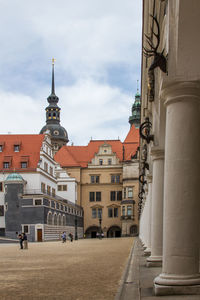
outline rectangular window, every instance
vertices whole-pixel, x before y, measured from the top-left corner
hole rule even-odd
[[[0,216],[4,216],[4,205],[0,205]]]
[[[111,218],[113,217],[113,209],[112,208],[108,208],[108,217]]]
[[[50,170],[50,175],[54,176],[53,175],[53,169],[50,165],[49,172]]]
[[[103,159],[99,159],[99,165],[103,165]]]
[[[0,146],[0,152],[4,151],[3,150],[3,146],[1,144]]]
[[[120,175],[116,175],[116,183],[120,183]]]
[[[111,165],[112,163],[112,159],[108,159],[108,165]]]
[[[118,217],[118,208],[114,208],[114,217]]]
[[[48,172],[48,165],[45,161],[44,164],[44,171]]]
[[[96,201],[101,201],[101,192],[96,192]]]
[[[122,200],[122,191],[117,191],[117,200],[120,201]]]
[[[58,191],[67,191],[67,185],[58,185],[58,188],[57,186]]]
[[[28,225],[22,225],[22,232],[26,233],[27,234],[31,233],[30,232],[30,226]]]
[[[116,199],[116,192],[115,191],[111,191],[110,194],[110,201],[115,201]]]
[[[95,201],[95,193],[93,192],[89,192],[89,201],[91,202]]]
[[[93,208],[92,211],[92,218],[96,218],[97,217],[97,213],[96,208]]]
[[[42,205],[42,199],[35,199],[34,202],[36,206],[38,205]]]
[[[125,216],[125,206],[122,206],[122,216]]]
[[[0,182],[0,192],[4,191],[3,190],[3,182]]]
[[[99,183],[99,175],[91,175],[91,183],[96,184],[94,183]]]
[[[21,168],[27,168],[27,162],[21,162]]]
[[[127,215],[130,216],[132,215],[132,206],[127,206]]]
[[[133,188],[132,187],[128,187],[128,198],[133,198]]]
[[[67,191],[67,185],[63,185],[63,191]]]
[[[55,190],[56,189],[52,188],[52,196],[55,196]]]
[[[102,209],[100,208],[98,208],[98,217],[99,219],[102,218]]]
[[[8,162],[4,162],[3,164],[3,168],[5,168],[6,169],[10,167],[10,163]]]
[[[47,194],[50,195],[51,193],[51,187],[49,186],[47,186]]]
[[[126,199],[126,188],[124,188],[124,199]]]
[[[120,175],[111,175],[111,183],[120,183]]]
[[[44,194],[45,192],[45,184],[43,183],[41,183],[41,190]]]
[[[20,145],[14,145],[14,152],[19,152],[20,150]]]

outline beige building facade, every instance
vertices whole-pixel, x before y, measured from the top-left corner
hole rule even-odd
[[[162,266],[162,272],[154,281],[155,295],[192,294],[200,294],[199,246],[200,228],[200,205],[199,178],[200,160],[199,156],[200,138],[199,132],[200,124],[200,66],[199,62],[200,44],[199,36],[200,20],[199,16],[200,6],[200,1],[175,0],[143,0],[143,43],[141,108],[140,145],[140,186],[139,193],[140,237],[148,254],[147,261],[147,266]]]
[[[95,238],[101,235],[107,237],[133,236],[138,234],[138,187],[139,159],[138,155],[139,137],[138,131],[133,124],[124,142],[117,140],[91,140],[87,146],[64,146],[56,153],[55,158],[67,172],[71,177],[76,178],[77,184],[77,203],[83,207],[84,213],[84,232],[86,237]]]

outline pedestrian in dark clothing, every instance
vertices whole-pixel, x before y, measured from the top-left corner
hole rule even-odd
[[[72,243],[73,241],[73,234],[71,233],[68,235],[71,241]]]
[[[24,232],[22,235],[23,239],[23,243],[24,249],[28,249],[28,241],[27,236]]]
[[[18,236],[20,245],[20,249],[23,249],[23,238],[22,234],[19,234]]]

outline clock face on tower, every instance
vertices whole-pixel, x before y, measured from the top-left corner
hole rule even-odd
[[[54,130],[53,134],[55,135],[59,135],[59,131],[58,130]]]

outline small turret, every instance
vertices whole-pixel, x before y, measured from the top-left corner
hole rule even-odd
[[[136,128],[139,128],[140,124],[141,110],[141,100],[140,102],[141,97],[138,88],[137,91],[135,95],[135,101],[132,106],[132,114],[129,118],[130,127],[131,126],[134,124]]]

